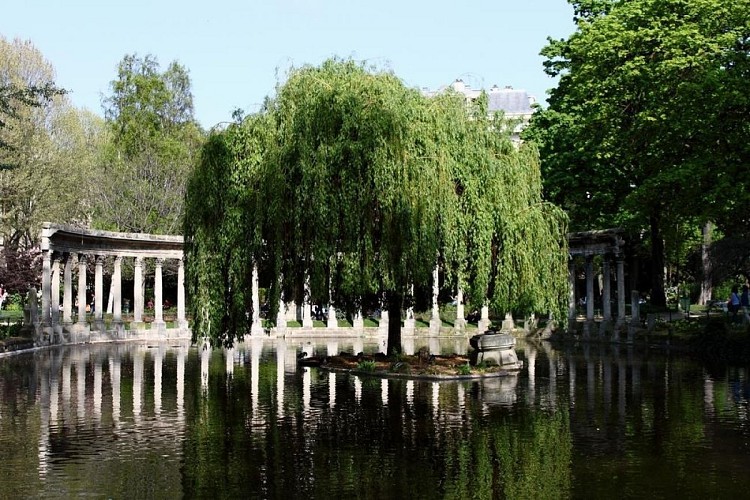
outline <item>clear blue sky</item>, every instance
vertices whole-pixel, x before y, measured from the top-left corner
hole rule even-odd
[[[574,29],[572,9],[565,0],[461,1],[385,0],[362,2],[355,0],[133,0],[126,2],[94,0],[6,0],[0,12],[0,34],[9,39],[30,39],[56,69],[58,85],[71,91],[70,98],[75,105],[102,114],[101,97],[109,92],[109,82],[115,78],[117,64],[126,53],[155,54],[163,69],[175,59],[190,71],[197,120],[206,128],[231,118],[231,111],[237,107],[253,112],[266,95],[273,95],[278,76],[291,66],[317,64],[332,55],[366,60],[391,69],[410,86],[436,88],[461,78],[475,86],[509,85],[529,91],[542,103],[556,82],[544,74],[539,53],[549,35],[555,38],[567,37]]]

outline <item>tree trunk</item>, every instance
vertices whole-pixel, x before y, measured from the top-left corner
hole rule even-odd
[[[661,213],[655,213],[650,216],[651,248],[651,253],[652,257],[651,262],[651,303],[656,306],[666,307],[666,297],[664,287],[664,267],[665,257],[664,242],[661,233]]]
[[[388,322],[388,331],[387,354],[402,353],[401,330],[401,317],[403,298],[402,294],[395,292],[391,292],[387,294],[387,306],[389,315]]]
[[[704,305],[708,304],[712,296],[712,269],[709,252],[709,249],[712,242],[713,223],[709,221],[704,224],[702,231],[703,240],[701,247],[702,274],[701,289],[698,301],[699,304]]]

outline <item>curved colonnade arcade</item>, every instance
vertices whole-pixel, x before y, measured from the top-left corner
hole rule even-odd
[[[183,236],[124,233],[81,229],[44,222],[41,235],[42,271],[41,310],[35,312],[36,300],[29,300],[28,326],[33,328],[36,345],[42,345],[133,338],[155,338],[190,337],[185,311],[183,248]],[[177,290],[177,315],[173,326],[168,329],[163,314],[163,267],[166,260],[176,260],[178,269]],[[133,261],[133,319],[126,324],[123,317],[122,266],[126,259]],[[144,271],[148,260],[154,262],[154,301],[153,322],[144,322]],[[105,305],[103,280],[105,264],[111,265],[111,292],[112,310],[111,321],[105,321],[104,314]],[[87,318],[87,263],[91,258],[95,263],[92,318]],[[73,272],[77,273],[77,296],[75,300],[77,315],[73,317]]]
[[[44,222],[41,236],[42,268],[41,310],[37,311],[37,299],[29,300],[29,313],[25,322],[26,328],[33,331],[35,344],[42,345],[141,338],[190,338],[191,334],[186,317],[183,252],[184,240],[182,236],[114,232],[82,229]],[[595,322],[593,299],[585,302],[584,335],[588,336],[598,323],[600,336],[618,337],[619,330],[627,324],[625,317],[625,281],[622,230],[612,229],[569,234],[570,268],[570,294],[569,327],[577,331],[574,257],[583,257],[585,261],[586,297],[594,297],[593,257],[598,255],[602,257],[603,276],[602,297],[603,307],[601,321]],[[251,335],[284,336],[293,333],[286,328],[287,321],[298,320],[303,328],[292,329],[304,335],[311,335],[313,328],[310,304],[281,303],[277,322],[280,326],[264,332],[259,314],[258,274],[256,270],[252,279],[253,315]],[[168,327],[163,314],[163,264],[170,259],[177,262],[177,308],[175,322]],[[352,328],[339,329],[334,314],[330,314],[326,327],[314,330],[333,330],[338,334],[361,335],[372,329],[372,334],[386,335],[388,319],[385,311],[376,328],[364,328],[362,314],[355,315]],[[444,334],[438,304],[438,271],[436,267],[433,279],[432,306],[429,335]],[[122,287],[122,265],[126,260],[133,265],[132,315],[123,315],[122,307],[132,296],[124,297]],[[153,322],[144,322],[145,299],[144,294],[145,270],[151,268],[153,262]],[[93,296],[93,314],[87,316],[87,268],[89,260],[95,261]],[[450,333],[462,333],[465,327],[463,296],[459,288],[456,299],[457,319]],[[610,264],[613,257],[616,263],[616,323],[612,323]],[[407,336],[416,334],[413,312],[408,309],[402,332]],[[485,330],[490,324],[488,309],[485,304],[478,320],[478,330]],[[111,287],[107,296],[103,284],[104,265],[111,266]],[[502,329],[511,331],[515,325],[511,315],[507,313]],[[109,299],[111,316],[104,318],[105,296]],[[77,274],[77,299],[73,297],[73,274]],[[78,309],[74,317],[73,305]],[[329,312],[335,312],[329,304]]]

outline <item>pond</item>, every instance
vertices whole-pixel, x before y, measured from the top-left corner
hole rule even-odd
[[[383,349],[377,340],[255,339],[227,351],[176,344],[123,343],[51,348],[0,358],[0,496],[10,498],[92,496],[96,497],[361,498],[706,498],[743,498],[750,489],[750,386],[747,367],[706,367],[674,354],[610,345],[593,345],[557,350],[548,344],[520,341],[517,350],[526,367],[517,375],[468,381],[391,380],[332,373],[296,366],[301,350],[318,353]],[[409,350],[426,345],[434,354],[466,349],[466,337],[410,340]]]

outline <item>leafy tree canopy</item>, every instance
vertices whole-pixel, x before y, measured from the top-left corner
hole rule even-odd
[[[652,300],[663,303],[664,227],[690,218],[723,220],[723,214],[747,202],[747,182],[738,174],[746,169],[748,161],[748,91],[750,35],[750,2],[721,0],[595,0],[583,2],[573,1],[578,30],[566,40],[550,40],[542,52],[548,74],[560,77],[559,86],[550,92],[549,107],[536,113],[526,137],[539,143],[546,193],[569,212],[574,229],[622,225],[636,230],[649,227],[654,278]]]
[[[19,40],[8,41],[0,36],[0,166],[0,233],[4,244],[14,250],[24,250],[38,244],[38,231],[42,221],[53,220],[63,223],[81,222],[86,216],[86,199],[88,194],[85,181],[93,162],[98,127],[96,118],[89,113],[74,109],[60,90],[54,85],[54,69],[31,42]]]
[[[95,199],[93,224],[104,229],[132,232],[173,233],[178,231],[181,224],[186,180],[193,168],[203,139],[203,133],[194,118],[190,78],[186,69],[174,61],[162,72],[155,57],[148,55],[142,58],[136,55],[126,55],[119,64],[117,78],[111,82],[111,94],[103,100],[108,128],[108,140],[103,149],[101,160],[103,167],[91,183]]]
[[[212,135],[202,152],[202,158],[189,183],[185,224],[187,280],[196,333],[228,344],[247,330],[251,267],[266,269],[271,277],[271,305],[276,307],[279,298],[302,300],[309,279],[309,299],[355,312],[369,296],[382,299],[391,313],[388,349],[400,350],[400,320],[402,307],[413,302],[413,289],[430,283],[433,267],[440,262],[449,280],[462,286],[477,305],[488,301],[498,310],[552,311],[562,318],[567,298],[566,215],[541,199],[541,177],[535,148],[512,146],[501,124],[487,115],[486,97],[468,108],[461,97],[450,93],[430,100],[406,86],[395,75],[346,60],[328,60],[320,66],[294,69],[262,111]]]

